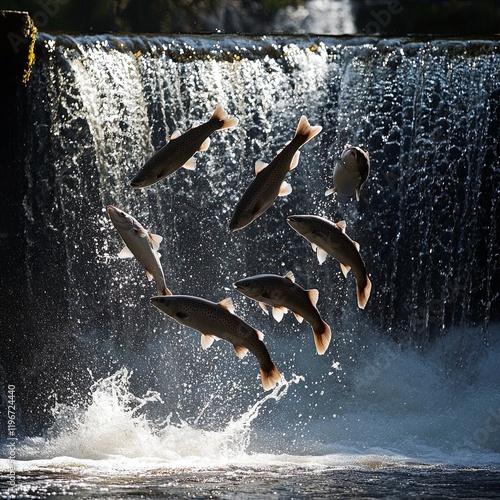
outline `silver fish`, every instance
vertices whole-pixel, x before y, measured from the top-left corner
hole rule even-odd
[[[300,153],[298,149],[323,130],[321,126],[311,126],[306,117],[302,116],[297,127],[294,138],[285,146],[267,166],[262,161],[257,161],[255,165],[256,176],[243,194],[234,211],[229,227],[231,231],[240,230],[248,225],[265,212],[278,196],[287,196],[292,190],[291,186],[284,179],[288,171],[293,169],[297,166]]]
[[[295,283],[293,272],[288,272],[284,277],[271,274],[265,274],[252,276],[233,283],[237,291],[258,302],[261,308],[269,315],[266,304],[272,306],[272,314],[276,321],[280,322],[286,312],[290,309],[300,323],[304,318],[311,325],[318,354],[323,355],[328,348],[331,338],[331,330],[329,326],[321,317],[316,307],[319,293],[316,289],[305,290],[299,285]]]
[[[281,375],[272,361],[268,351],[263,341],[263,334],[251,326],[235,314],[232,300],[229,298],[217,303],[198,297],[182,295],[152,297],[151,303],[161,311],[179,323],[199,331],[201,335],[201,343],[203,348],[207,348],[213,343],[215,336],[233,344],[237,356],[241,358],[250,350],[257,358],[259,362],[262,385],[265,390],[270,390],[281,381]]]
[[[328,253],[340,262],[341,270],[346,278],[350,268],[356,280],[357,294],[357,301],[359,308],[364,309],[369,298],[372,284],[367,274],[364,262],[359,252],[359,244],[351,239],[345,232],[346,225],[344,220],[336,223],[322,217],[311,215],[295,215],[287,217],[287,221],[290,226],[310,242],[312,247],[317,253],[317,257],[320,264],[324,262]]]
[[[154,279],[157,286],[157,291],[158,295],[171,295],[171,291],[167,288],[162,267],[159,258],[160,256],[158,252],[159,246],[162,240],[161,236],[149,233],[135,218],[123,211],[111,205],[107,206],[107,212],[113,224],[125,243],[125,246],[119,254],[119,258],[128,258],[135,257],[145,269],[148,280]]]
[[[370,162],[369,153],[364,151],[358,147],[346,145],[339,161],[335,163],[333,174],[333,188],[329,189],[324,193],[327,196],[337,192],[337,198],[339,202],[344,203],[351,201],[355,197],[358,202],[360,190],[368,178],[370,170]]]
[[[190,170],[194,170],[196,166],[196,159],[192,156],[198,151],[203,151],[209,148],[210,140],[209,136],[215,131],[234,127],[240,122],[237,118],[230,118],[221,105],[218,104],[211,118],[206,122],[198,126],[193,127],[183,134],[176,130],[171,137],[170,141],[150,158],[131,181],[130,184],[133,188],[144,188],[153,185],[182,167]]]

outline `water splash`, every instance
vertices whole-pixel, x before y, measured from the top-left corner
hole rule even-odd
[[[275,389],[258,400],[239,417],[232,416],[227,426],[220,431],[209,431],[198,426],[199,415],[187,420],[175,419],[172,409],[166,408],[158,392],[149,390],[143,396],[136,396],[131,391],[132,371],[123,367],[111,375],[95,381],[90,388],[87,405],[71,405],[56,403],[52,410],[55,421],[44,437],[30,437],[25,439],[19,447],[19,458],[23,460],[48,460],[65,456],[83,460],[101,460],[119,457],[126,458],[151,458],[168,466],[178,466],[182,463],[197,464],[215,463],[226,464],[232,459],[245,457],[250,440],[252,422],[257,418],[262,408],[271,400],[278,402],[286,396],[290,385],[299,383],[304,378],[294,375],[290,381],[283,380]],[[164,415],[168,413],[167,417],[153,421],[147,416],[155,404],[160,405]],[[202,407],[200,414],[207,409]]]

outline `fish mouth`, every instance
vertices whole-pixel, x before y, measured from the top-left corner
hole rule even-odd
[[[243,282],[236,282],[234,283],[233,284],[234,288],[238,291],[242,292],[245,288]]]
[[[357,148],[353,146],[348,146],[344,151],[341,156],[341,159],[344,160],[349,156],[353,156],[355,160],[357,158],[358,150]]]

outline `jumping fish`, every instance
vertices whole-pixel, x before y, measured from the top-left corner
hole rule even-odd
[[[287,221],[290,226],[310,242],[312,247],[317,253],[317,258],[321,265],[325,260],[328,253],[340,262],[341,270],[346,278],[350,268],[356,280],[357,294],[357,301],[359,308],[364,309],[369,298],[372,284],[367,275],[364,262],[359,252],[359,244],[351,239],[345,232],[346,222],[342,221],[335,223],[325,218],[312,215],[295,215],[287,217]]]
[[[333,187],[325,192],[326,196],[337,193],[337,198],[339,202],[344,203],[351,201],[355,197],[359,202],[359,194],[363,184],[367,181],[370,170],[370,162],[369,153],[364,151],[360,148],[347,144],[342,154],[340,160],[335,163],[333,174]]]
[[[329,326],[321,317],[316,307],[319,293],[316,289],[305,290],[299,285],[295,283],[293,272],[288,272],[284,277],[271,274],[265,274],[249,277],[235,282],[234,286],[237,291],[258,302],[261,308],[269,315],[266,304],[272,306],[272,314],[276,321],[280,322],[286,312],[291,309],[299,323],[304,319],[311,325],[318,354],[323,355],[328,348],[331,338],[331,330]]]
[[[180,295],[170,295],[151,298],[152,304],[165,314],[181,324],[197,330],[201,333],[201,344],[204,349],[209,348],[216,336],[233,344],[237,356],[241,358],[250,350],[258,359],[263,389],[270,390],[281,381],[281,375],[272,361],[268,351],[263,341],[263,334],[251,326],[235,314],[232,300],[229,298],[217,303],[199,297]]]
[[[126,258],[135,257],[140,263],[145,268],[148,280],[154,279],[158,290],[158,295],[171,295],[171,291],[167,288],[162,267],[159,259],[160,255],[158,252],[159,245],[162,240],[161,236],[149,233],[135,218],[123,211],[111,205],[107,206],[107,212],[112,222],[126,245],[118,255],[121,258]]]
[[[198,151],[203,151],[209,148],[210,140],[209,136],[215,131],[234,127],[240,122],[237,118],[229,118],[223,107],[219,104],[216,108],[211,118],[206,122],[198,126],[193,127],[183,134],[177,130],[172,135],[170,141],[151,157],[144,165],[132,180],[130,184],[133,188],[144,188],[153,185],[182,167],[190,170],[194,170],[196,166],[196,159],[192,156]]]
[[[243,194],[234,211],[229,227],[231,231],[240,230],[248,225],[265,212],[278,196],[287,196],[292,190],[291,186],[284,179],[288,171],[293,169],[297,166],[300,154],[299,149],[322,130],[322,126],[311,126],[306,117],[302,116],[298,124],[294,137],[275,157],[267,166],[261,161],[257,161],[255,165],[256,176]]]

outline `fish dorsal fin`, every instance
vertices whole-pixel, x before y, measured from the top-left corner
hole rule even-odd
[[[292,192],[292,188],[290,184],[288,182],[284,181],[283,181],[280,187],[280,189],[278,195],[279,196],[281,197],[286,196]]]
[[[201,335],[201,345],[203,349],[208,349],[213,343],[215,339],[215,337],[209,334],[203,333]]]
[[[153,234],[150,233],[149,236],[151,245],[153,249],[157,251],[161,242],[163,239],[163,237],[159,235]]]
[[[181,134],[180,130],[176,129],[173,133],[170,138],[170,140],[174,140],[179,138],[182,134]]]
[[[211,138],[207,138],[201,145],[199,149],[199,151],[205,151],[209,148],[211,140],[209,139]]]
[[[295,278],[293,273],[292,271],[288,271],[283,277],[293,282],[295,282]]]
[[[187,161],[182,167],[188,170],[195,170],[196,166],[196,158],[192,157],[191,158],[187,160]]]
[[[234,345],[234,347],[236,354],[240,359],[244,357],[247,354],[248,350],[246,347],[239,345]]]
[[[146,273],[148,281],[154,280],[153,279],[153,275],[150,271],[146,270]]]
[[[292,170],[297,167],[299,161],[300,155],[300,151],[296,151],[292,159],[289,170]]]
[[[269,312],[267,308],[267,304],[263,302],[259,302],[259,305],[266,315],[269,315]]]
[[[218,303],[219,306],[227,310],[233,314],[235,314],[235,311],[233,302],[231,298],[229,297],[219,302]]]
[[[319,298],[319,291],[316,289],[311,289],[307,291],[307,292],[309,299],[310,299],[313,306],[316,306],[317,303]]]
[[[297,313],[293,312],[294,315],[296,319],[299,323],[302,323],[303,321],[303,317],[301,316]]]
[[[351,268],[350,266],[345,265],[341,263],[340,263],[342,274],[343,272],[344,277],[348,277],[347,276]]]
[[[325,196],[329,196],[335,193],[336,193],[336,187],[332,187],[334,188],[331,188],[326,191],[325,192]]]
[[[133,258],[134,256],[131,250],[126,246],[119,252],[118,257],[122,259],[129,258]]]
[[[360,244],[357,242],[353,240],[354,241],[352,241],[355,247],[358,252],[360,251]]]
[[[264,340],[264,335],[262,331],[256,329],[255,331],[259,340],[262,341]]]
[[[255,163],[255,174],[257,175],[269,165],[260,160],[257,160]]]
[[[347,221],[343,220],[336,223],[337,227],[343,231],[341,232],[345,232],[346,226],[346,222]]]
[[[286,308],[278,306],[276,306],[272,308],[272,314],[274,318],[277,322],[281,322],[285,313],[289,312],[288,311]]]
[[[328,253],[320,247],[318,246],[316,251],[317,253],[317,255],[318,261],[320,265],[324,263],[327,257]]]

